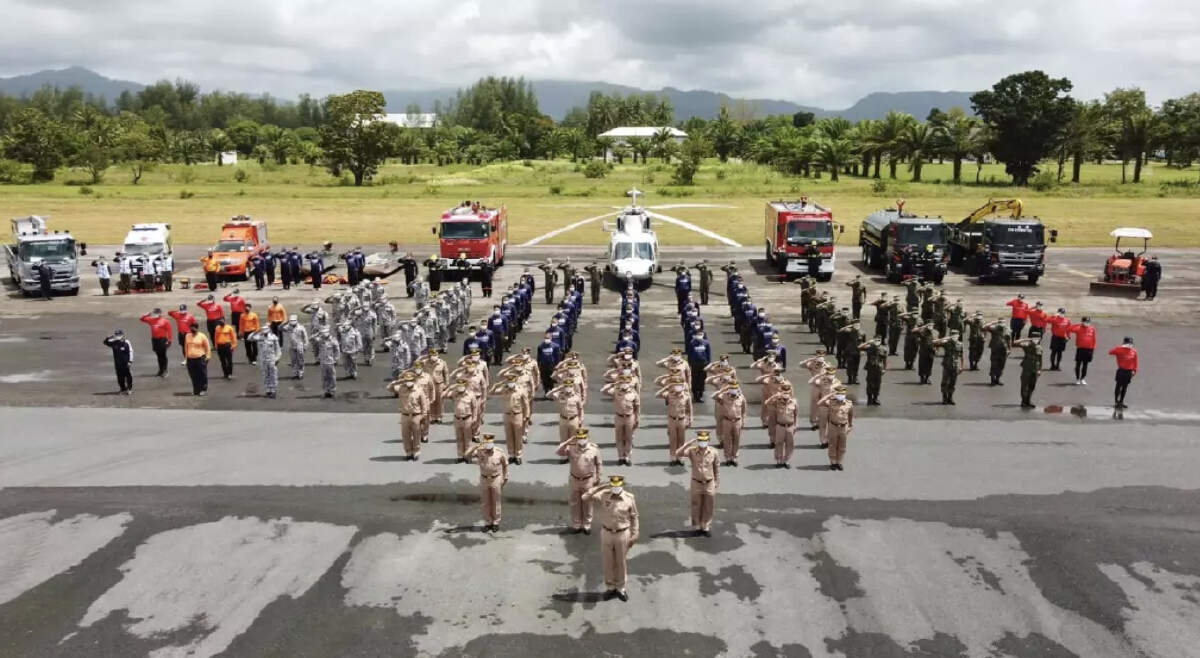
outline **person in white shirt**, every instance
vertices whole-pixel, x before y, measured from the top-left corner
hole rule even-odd
[[[131,289],[132,269],[131,259],[127,256],[123,254],[118,254],[119,264],[119,278],[118,289],[125,293],[129,293]]]
[[[162,281],[165,291],[171,291],[173,282],[174,261],[172,252],[168,251],[165,255],[161,256],[161,271]]]
[[[102,291],[103,296],[109,296],[109,292],[111,275],[111,270],[109,265],[105,261],[102,256],[97,260],[92,262],[92,266],[96,267],[96,273],[98,277]]]

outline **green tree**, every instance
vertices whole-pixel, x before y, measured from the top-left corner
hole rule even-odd
[[[326,107],[326,122],[320,129],[321,140],[320,145],[333,171],[349,170],[354,177],[354,186],[360,186],[374,176],[389,151],[387,124],[379,119],[384,113],[386,101],[381,92],[358,90],[348,94],[331,96]]]
[[[649,140],[643,137],[634,136],[627,139],[626,143],[633,154],[634,164],[637,164],[637,160],[640,156],[643,164],[647,164],[647,158],[651,151],[653,146]]]
[[[1064,142],[1073,159],[1072,183],[1080,184],[1082,165],[1098,151],[1107,150],[1111,138],[1112,126],[1107,109],[1099,101],[1077,102],[1072,109],[1072,116],[1067,126]]]
[[[1165,152],[1167,164],[1183,167],[1187,167],[1200,156],[1200,93],[1194,93],[1184,97],[1165,101],[1159,112],[1160,123],[1163,129],[1160,135],[1161,143]]]
[[[1068,94],[1073,86],[1067,78],[1051,78],[1042,71],[1030,71],[1009,76],[996,83],[992,88],[972,95],[971,100],[976,114],[990,125],[993,137],[990,150],[997,160],[1006,164],[1006,170],[1016,185],[1025,186],[1038,168],[1038,163],[1054,151],[1055,144],[1070,121],[1074,102]]]
[[[889,178],[894,180],[897,176],[897,166],[904,155],[903,137],[909,126],[916,123],[916,119],[910,114],[893,111],[888,112],[882,120],[877,136],[879,147],[888,156]],[[878,169],[879,161],[876,165],[876,177],[879,177]]]
[[[727,162],[730,156],[739,145],[740,127],[733,122],[727,106],[721,105],[717,118],[713,120],[709,127],[708,132],[714,150],[721,163]]]
[[[235,149],[234,143],[225,131],[218,129],[212,129],[207,136],[207,145],[209,153],[216,153],[217,166],[223,166],[224,154]]]
[[[946,115],[942,122],[942,130],[944,150],[951,157],[953,164],[953,182],[961,185],[962,161],[980,146],[979,141],[982,134],[980,122],[977,118],[967,115],[963,109],[954,107]]]
[[[816,140],[815,149],[815,160],[830,172],[831,182],[839,182],[839,171],[853,164],[858,158],[854,143],[848,139],[831,139],[822,137]]]
[[[37,182],[53,181],[57,169],[64,164],[64,151],[67,147],[65,131],[60,123],[34,107],[27,107],[10,116],[7,123],[7,134],[4,144],[5,157],[26,164],[33,166],[32,181]]]
[[[1130,160],[1135,160],[1134,183],[1139,183],[1143,158],[1146,149],[1153,120],[1153,116],[1146,102],[1144,91],[1136,88],[1119,88],[1105,95],[1104,106],[1110,118],[1118,128],[1117,138],[1115,146],[1122,163],[1122,185],[1127,182],[1127,168]]]
[[[570,129],[565,132],[564,144],[567,151],[571,154],[572,162],[577,162],[581,158],[587,157],[592,150],[593,141],[589,137],[587,133],[579,129]]]
[[[401,162],[407,165],[417,165],[426,149],[424,143],[416,129],[402,129],[397,136],[394,147],[394,151]]]
[[[909,169],[913,172],[912,182],[920,182],[923,164],[935,157],[939,147],[939,141],[936,130],[928,123],[914,122],[909,124],[898,140],[900,151],[909,161]]]
[[[607,163],[608,159],[609,153],[617,144],[617,140],[612,137],[597,137],[595,141],[596,147],[596,154],[602,157]]]
[[[137,185],[145,172],[150,170],[165,157],[165,145],[161,140],[153,135],[151,127],[137,116],[126,113],[122,115],[122,131],[117,143],[116,154],[118,160],[128,166],[133,175],[132,184]]]

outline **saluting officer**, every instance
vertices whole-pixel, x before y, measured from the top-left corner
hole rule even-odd
[[[696,533],[703,536],[711,536],[711,530],[715,504],[715,493],[719,487],[720,473],[718,452],[709,445],[710,433],[706,431],[699,431],[696,438],[688,442],[675,453],[677,460],[687,456],[691,463],[691,483],[690,487],[691,521]]]
[[[624,602],[629,600],[626,589],[628,553],[640,535],[639,515],[634,495],[625,491],[625,481],[622,476],[610,476],[608,485],[598,485],[583,495],[590,500],[599,500],[601,507],[601,551],[606,587],[605,600],[617,598]]]

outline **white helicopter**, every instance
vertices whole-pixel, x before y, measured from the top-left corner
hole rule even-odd
[[[653,222],[643,207],[638,206],[638,197],[645,194],[633,187],[626,194],[632,198],[632,203],[617,214],[614,225],[604,221],[602,230],[612,234],[606,256],[608,262],[604,269],[606,285],[622,285],[631,280],[640,288],[650,287],[655,274],[663,272],[658,262],[659,242],[653,228],[662,224]]]

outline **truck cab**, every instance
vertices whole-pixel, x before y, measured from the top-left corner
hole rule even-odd
[[[920,216],[903,211],[903,201],[898,201],[896,208],[890,208],[874,212],[864,220],[860,232],[860,245],[862,249],[862,260],[866,266],[884,271],[888,281],[895,283],[916,276],[941,284],[947,271],[949,227],[941,217]]]
[[[790,202],[781,200],[767,202],[764,227],[764,235],[767,262],[785,276],[803,273],[809,271],[805,251],[815,242],[822,257],[819,273],[819,280],[826,281],[832,279],[835,263],[834,247],[838,236],[845,228],[834,223],[832,210],[811,201],[806,197],[801,197],[798,201]]]
[[[57,292],[64,292],[70,295],[78,294],[80,287],[76,242],[69,231],[50,231],[47,227],[47,218],[38,216],[11,219],[12,242],[4,246],[12,282],[18,286],[25,297],[40,289],[40,274],[37,268],[43,263],[49,265],[52,270],[51,289]]]
[[[986,280],[1002,280],[1023,277],[1034,285],[1045,272],[1045,255],[1047,244],[1047,230],[1039,218],[987,220],[971,226],[960,229],[952,253],[958,255],[957,263],[953,254],[951,264],[962,265],[965,273]],[[1050,231],[1050,242],[1056,241],[1058,231]]]
[[[130,259],[135,275],[140,273],[145,264],[153,260],[162,258],[173,249],[171,234],[171,225],[164,223],[134,224],[125,239],[122,251]]]
[[[465,254],[471,270],[479,269],[484,262],[490,262],[494,268],[503,265],[508,242],[507,210],[505,205],[495,208],[484,207],[478,202],[465,201],[459,206],[443,213],[440,224],[431,230],[439,239],[439,254],[444,266],[450,267],[459,256]]]
[[[250,217],[242,215],[234,218],[223,225],[219,240],[212,248],[213,254],[220,264],[219,277],[225,279],[231,278],[245,280],[249,277],[248,265],[251,257],[265,252],[269,247],[266,221],[252,221]]]

